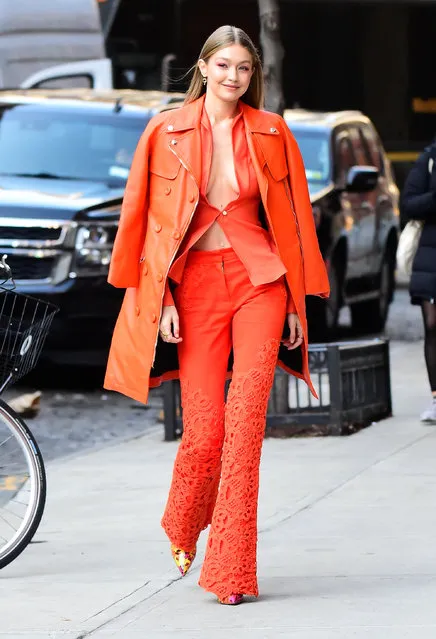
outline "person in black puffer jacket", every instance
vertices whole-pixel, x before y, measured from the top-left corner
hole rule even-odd
[[[421,421],[436,424],[436,141],[424,149],[407,177],[402,194],[402,213],[407,220],[422,220],[424,224],[417,251],[414,259],[410,284],[411,303],[421,305],[425,331],[425,341],[424,346],[426,366],[433,398],[432,405],[421,416]]]

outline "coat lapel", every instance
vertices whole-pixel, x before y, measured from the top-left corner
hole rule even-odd
[[[167,123],[166,133],[168,146],[194,178],[199,189],[200,188],[202,171],[201,126],[201,119],[205,96],[198,99],[179,109],[172,111]],[[265,117],[265,112],[259,111],[240,101],[240,106],[242,110],[252,159],[258,170],[262,170],[266,164],[276,180],[283,179],[288,172],[280,132],[272,124],[272,119]]]
[[[266,117],[268,113],[253,108],[241,101],[241,107],[243,111],[246,128],[250,147],[250,139],[254,140],[254,149],[255,157],[252,157],[253,162],[256,158],[262,169],[267,165],[269,170],[276,181],[282,180],[288,173],[288,169],[284,149],[284,141],[278,129],[274,126],[272,117]]]
[[[172,111],[166,129],[167,142],[170,149],[174,153],[185,168],[194,178],[198,188],[200,189],[202,169],[201,168],[202,160],[201,137],[201,117],[204,101],[204,96],[179,109]]]

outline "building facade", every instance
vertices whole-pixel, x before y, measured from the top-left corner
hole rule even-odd
[[[436,134],[436,90],[432,66],[436,36],[436,2],[423,0],[387,2],[383,1],[282,0],[280,4],[281,16],[281,34],[286,53],[284,63],[283,76],[286,105],[321,110],[360,109],[373,119],[388,149],[393,153],[410,153],[420,148]],[[259,22],[257,0],[221,0],[214,2],[190,0],[102,0],[100,4],[109,54],[118,60],[119,69],[135,62],[142,71],[142,85],[146,88],[157,88],[167,80],[166,72],[168,68],[172,88],[179,90],[186,86],[186,80],[179,79],[195,61],[205,37],[220,24],[235,24],[245,29],[259,46]]]

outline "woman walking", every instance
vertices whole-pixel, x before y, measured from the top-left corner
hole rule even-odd
[[[421,421],[429,423],[436,423],[436,143],[432,142],[421,154],[412,168],[405,182],[402,197],[402,213],[407,220],[421,220],[423,224],[420,240],[413,264],[409,288],[412,304],[421,305],[425,333],[424,348],[425,360],[432,396],[432,401],[428,409],[421,414]]]
[[[260,58],[250,38],[239,28],[224,26],[215,31],[204,44],[183,107],[154,116],[139,142],[128,181],[108,282],[127,289],[113,338],[105,385],[146,403],[149,389],[168,379],[180,378],[183,413],[183,436],[175,462],[171,487],[162,523],[170,541],[172,554],[181,573],[185,576],[195,556],[199,532],[211,525],[199,584],[216,595],[222,604],[239,604],[244,594],[258,596],[256,561],[259,466],[269,395],[277,362],[287,371],[305,379],[314,393],[308,370],[305,295],[327,296],[329,288],[325,266],[319,250],[302,159],[295,141],[281,116],[263,111],[263,79]],[[225,379],[232,379],[225,402]]]

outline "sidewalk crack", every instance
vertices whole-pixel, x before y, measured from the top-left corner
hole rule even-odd
[[[398,454],[407,449],[431,435],[431,431],[421,436],[391,452],[382,458],[375,461],[335,486],[318,497],[310,503],[303,506],[271,525],[259,528],[259,532],[260,534],[272,531],[285,523],[297,515],[312,508],[325,499],[329,497],[337,491],[366,472],[370,469],[384,462],[388,459]]]
[[[180,576],[170,581],[164,585],[138,601],[137,601],[105,621],[90,630],[82,632],[74,638],[76,639],[86,639],[113,622],[126,614],[135,608],[171,586],[174,583],[180,580]],[[141,590],[153,581],[150,580],[131,592],[117,600],[113,603],[87,618],[85,622],[89,621],[96,617],[100,614],[111,609],[115,605],[122,602]]]

